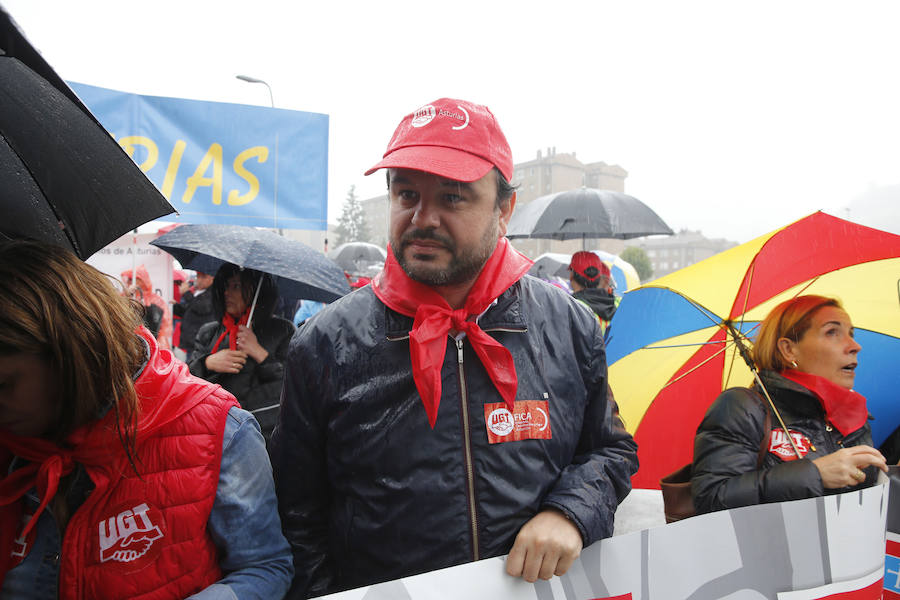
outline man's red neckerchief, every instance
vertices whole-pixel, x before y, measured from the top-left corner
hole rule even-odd
[[[371,284],[376,295],[390,309],[415,319],[410,335],[410,351],[414,381],[425,408],[430,425],[434,428],[441,396],[441,370],[446,350],[446,337],[451,330],[465,333],[486,371],[509,409],[513,410],[517,387],[517,379],[513,359],[509,351],[480,328],[476,320],[497,298],[524,275],[534,263],[509,245],[505,238],[500,238],[494,251],[483,267],[467,297],[463,308],[454,311],[439,293],[427,285],[414,281],[403,271],[389,246],[384,267]]]

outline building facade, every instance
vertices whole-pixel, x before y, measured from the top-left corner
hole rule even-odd
[[[625,241],[624,245],[640,247],[645,251],[650,261],[653,271],[652,278],[657,278],[710,257],[722,251],[737,245],[738,243],[720,238],[710,239],[703,236],[701,232],[683,229],[672,236],[645,238],[637,238]]]
[[[585,187],[623,192],[628,172],[618,165],[610,165],[604,162],[582,163],[574,153],[557,153],[554,146],[544,152],[538,150],[534,159],[514,165],[512,184],[517,186],[517,206],[522,207],[540,196]],[[387,194],[361,201],[370,229],[373,243],[386,246],[388,239],[388,224],[389,202]],[[529,257],[534,258],[546,252],[573,253],[583,248],[581,240],[558,241],[554,240],[518,239],[512,241],[513,245]],[[618,255],[624,247],[622,240],[590,240],[590,249],[601,249]]]

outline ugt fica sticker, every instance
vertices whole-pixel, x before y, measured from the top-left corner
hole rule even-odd
[[[505,403],[491,403],[484,405],[485,422],[487,431],[488,440],[491,444],[530,439],[552,439],[552,432],[550,422],[548,401],[544,400],[515,401],[512,412]]]

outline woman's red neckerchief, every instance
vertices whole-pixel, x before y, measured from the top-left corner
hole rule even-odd
[[[804,387],[818,398],[826,414],[826,418],[842,435],[846,436],[862,427],[866,423],[868,416],[865,396],[834,383],[823,377],[792,369],[788,369],[780,373],[783,377]]]
[[[434,428],[441,396],[441,371],[446,349],[446,337],[451,329],[465,333],[493,383],[511,412],[515,401],[517,381],[513,359],[509,351],[480,328],[475,319],[480,315],[504,292],[524,275],[534,263],[509,245],[505,238],[500,238],[492,254],[485,264],[468,295],[463,308],[454,311],[439,293],[427,285],[414,281],[403,271],[389,246],[384,267],[371,284],[378,298],[392,310],[414,318],[414,324],[410,334],[410,351],[414,381],[425,408],[430,426]]]
[[[211,354],[216,353],[220,344],[227,334],[229,338],[229,349],[236,350],[237,336],[239,325],[246,325],[249,317],[249,307],[242,314],[239,320],[236,321],[229,313],[225,313],[222,319],[222,323],[225,329],[217,339],[210,353]]]

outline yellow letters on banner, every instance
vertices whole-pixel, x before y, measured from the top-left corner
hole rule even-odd
[[[212,204],[218,205],[222,203],[223,187],[223,149],[221,144],[213,143],[206,152],[194,172],[186,181],[186,186],[181,202],[190,203],[199,187],[210,187]],[[259,178],[244,165],[249,159],[256,159],[258,164],[266,163],[270,151],[264,146],[254,146],[239,152],[232,163],[233,172],[247,182],[249,190],[241,195],[237,189],[228,190],[227,204],[231,206],[241,206],[251,203],[260,193],[260,183]],[[147,156],[138,165],[142,172],[147,173],[157,164],[159,157],[159,148],[153,140],[145,136],[123,136],[117,141],[132,159],[138,147],[145,148]],[[167,200],[171,200],[178,174],[187,146],[186,141],[178,139],[174,144],[165,172],[160,191]],[[211,165],[213,174],[206,176]],[[116,134],[111,134],[114,139]]]
[[[268,149],[263,146],[256,146],[247,149],[238,154],[234,161],[233,166],[234,172],[239,176],[247,181],[249,185],[249,189],[246,194],[240,195],[237,190],[232,190],[228,192],[227,205],[239,206],[244,205],[252,201],[258,195],[260,186],[258,178],[245,168],[243,163],[250,158],[256,158],[258,163],[265,163],[268,157]]]
[[[170,199],[179,167],[187,144],[182,140],[177,140],[173,148],[168,164],[162,186],[161,192],[166,199]]]
[[[220,205],[222,201],[223,168],[222,147],[220,144],[212,143],[192,176],[187,179],[187,186],[182,198],[183,203],[190,203],[197,188],[201,186],[212,186],[212,202],[216,205]],[[212,177],[205,177],[204,175],[211,164],[213,167],[213,173]]]
[[[137,166],[145,173],[152,169],[155,165],[158,159],[159,152],[156,143],[148,137],[140,136],[124,136],[119,141],[119,143],[127,153],[129,157],[134,158],[135,146],[144,146],[147,150],[147,156],[145,160]]]

